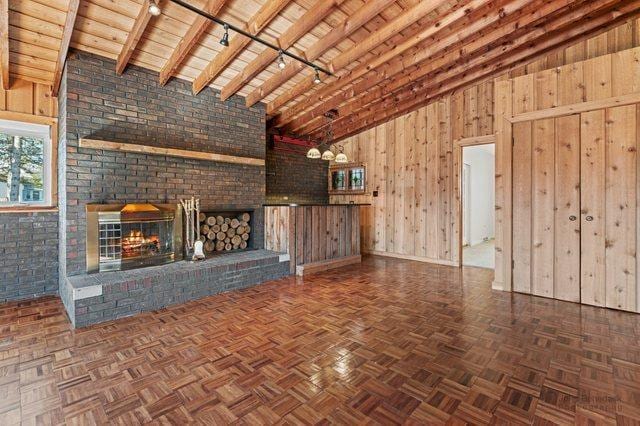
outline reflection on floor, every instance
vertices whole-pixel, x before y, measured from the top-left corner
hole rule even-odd
[[[495,269],[495,256],[494,252],[495,244],[494,240],[490,240],[473,246],[466,246],[463,250],[463,264],[466,266],[472,266]]]
[[[490,290],[494,271],[470,267],[459,268],[378,257],[364,257],[362,264],[301,277],[291,277],[73,331],[60,300],[54,297],[0,304],[0,424],[209,424],[411,424],[638,424],[640,417],[640,315],[521,294]]]

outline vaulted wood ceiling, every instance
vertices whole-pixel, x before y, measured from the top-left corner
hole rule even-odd
[[[371,127],[401,113],[415,109],[448,92],[496,75],[508,69],[612,27],[640,14],[640,0],[282,0],[187,0],[193,5],[331,70],[334,77],[322,76],[322,84],[313,84],[313,69],[289,59],[284,70],[277,68],[275,52],[232,31],[230,47],[218,44],[223,32],[221,27],[168,0],[161,0],[162,16],[154,17],[148,13],[148,0],[0,0],[0,66],[5,88],[10,78],[20,78],[52,85],[56,91],[68,47],[115,59],[117,72],[125,72],[129,63],[158,71],[160,85],[176,77],[191,81],[196,94],[208,86],[220,90],[222,99],[238,94],[245,97],[247,105],[265,102],[271,125],[283,132],[321,138],[327,121],[323,115],[333,109],[339,111],[333,129],[338,139]]]

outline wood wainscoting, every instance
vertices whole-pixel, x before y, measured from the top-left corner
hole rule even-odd
[[[283,206],[265,206],[265,249],[290,254],[290,272],[302,275],[323,270],[336,268],[360,262],[360,205],[341,205]]]

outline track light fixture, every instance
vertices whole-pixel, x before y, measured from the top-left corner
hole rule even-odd
[[[155,0],[151,0],[149,4],[148,10],[150,14],[154,16],[158,16],[161,14],[161,10],[159,6]]]
[[[279,56],[277,65],[280,69],[284,69],[287,64],[284,59],[285,55],[294,60],[300,62],[314,69],[316,77],[315,79],[318,84],[320,80],[319,72],[321,72],[329,76],[334,75],[331,71],[312,62],[303,57],[280,48],[279,46],[256,35],[239,26],[231,24],[211,14],[204,11],[184,0],[168,0],[198,15],[218,24],[223,26],[225,30],[224,34],[219,43],[225,47],[229,46],[229,30],[242,35],[264,46],[277,52]],[[158,0],[150,0],[149,12],[155,15],[151,5],[155,5],[155,10],[160,14],[160,9],[157,4]]]
[[[318,68],[315,68],[315,74],[313,82],[316,84],[320,84],[321,82],[321,80]]]
[[[286,63],[284,59],[284,55],[282,50],[279,51],[278,63],[278,67],[279,69],[283,69],[286,67]]]
[[[223,25],[225,32],[223,36],[220,41],[220,44],[226,47],[230,46],[229,45],[229,26],[226,24]]]

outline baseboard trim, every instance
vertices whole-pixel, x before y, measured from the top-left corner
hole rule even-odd
[[[435,259],[426,257],[411,255],[401,254],[388,252],[374,251],[366,251],[365,254],[396,258],[405,260],[409,260],[440,265],[458,267],[460,266],[459,262],[447,260]]]
[[[307,275],[313,273],[334,269],[353,264],[361,263],[361,255],[354,255],[352,256],[346,256],[338,258],[299,265],[296,266],[296,275],[301,276]]]

